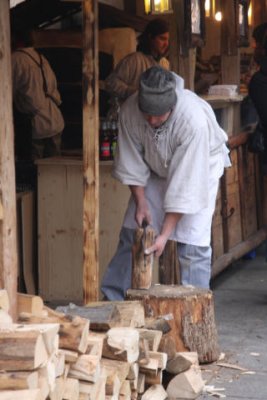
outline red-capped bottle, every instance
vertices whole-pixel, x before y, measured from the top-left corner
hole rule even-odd
[[[101,125],[100,136],[100,147],[99,145],[100,151],[100,160],[104,160],[103,161],[112,159],[111,158],[111,152],[110,147],[111,149],[110,142],[110,138],[107,123],[106,121],[102,121]]]

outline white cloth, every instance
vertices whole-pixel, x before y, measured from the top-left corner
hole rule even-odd
[[[227,135],[220,127],[210,106],[204,101],[190,91],[183,89],[183,80],[175,74],[177,82],[177,93],[178,101],[171,115],[161,128],[156,131],[146,122],[138,107],[137,94],[132,95],[122,106],[120,117],[119,135],[113,175],[124,184],[141,186],[146,187],[146,194],[150,207],[153,227],[159,232],[166,212],[175,212],[184,214],[170,238],[179,242],[201,246],[209,246],[212,216],[214,211],[219,179],[223,173],[224,167],[231,165],[226,147]],[[134,218],[135,204],[131,198],[123,226],[134,229],[136,225]]]
[[[58,107],[61,103],[61,99],[57,87],[57,83],[55,75],[45,57],[42,56],[44,74],[46,79],[48,94],[53,97],[54,101],[49,97],[46,97],[44,90],[41,68],[36,64],[40,64],[40,59],[38,53],[32,48],[26,48],[22,50],[28,53],[17,51],[12,52],[12,69],[13,91],[13,97],[16,108],[22,113],[27,114],[32,118],[32,139],[41,139],[53,136],[63,131],[64,126],[64,122],[62,114]],[[31,57],[35,58],[33,61]]]

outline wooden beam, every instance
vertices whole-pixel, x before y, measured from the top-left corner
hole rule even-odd
[[[262,0],[261,1],[257,0],[252,0],[253,16],[253,27],[255,27],[260,24],[266,22],[267,12],[266,1]]]
[[[262,243],[267,237],[267,228],[264,227],[258,231],[253,235],[252,235],[245,240],[234,247],[227,253],[225,253],[220,257],[216,260],[212,266],[212,277],[216,276],[225,269],[232,263],[250,251],[254,249]]]
[[[84,187],[83,210],[83,231],[84,243],[83,252],[84,256],[83,269],[83,297],[84,303],[98,299],[99,276],[99,150],[99,119],[98,96],[98,52],[97,31],[98,9],[96,0],[84,0],[83,3],[83,102],[83,181]]]
[[[222,5],[222,13],[227,16],[227,18],[223,18],[221,24],[221,60],[222,82],[224,84],[239,84],[240,80],[240,52],[237,46],[236,20],[236,3],[231,0],[224,0],[221,5]]]
[[[9,13],[9,0],[3,0],[0,4],[0,76],[5,78],[0,86],[0,188],[0,202],[3,208],[2,219],[0,226],[0,288],[4,288],[7,290],[10,302],[10,314],[15,320],[17,309],[17,259],[16,204],[15,181],[14,152],[14,137],[12,109],[12,94],[11,71],[10,38]]]

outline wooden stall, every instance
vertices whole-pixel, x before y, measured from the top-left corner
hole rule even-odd
[[[82,16],[80,25],[65,30],[63,23],[54,31],[43,26],[40,30],[41,19],[40,14],[32,27],[36,29],[36,46],[43,50],[50,61],[61,60],[63,77],[59,79],[59,86],[63,96],[67,99],[65,113],[66,122],[65,138],[68,145],[62,158],[37,161],[38,177],[37,213],[38,233],[38,280],[39,292],[45,300],[86,302],[99,299],[99,282],[108,261],[116,249],[118,234],[129,195],[128,190],[110,177],[112,161],[99,162],[99,88],[99,68],[104,62],[101,53],[101,29],[110,29],[110,39],[115,43],[119,41],[111,29],[125,28],[141,33],[145,25],[155,15],[145,15],[143,1],[110,1],[115,7],[93,0],[84,0],[79,2],[55,1],[53,7],[49,1],[45,18],[52,20],[65,12],[68,16],[74,9]],[[244,94],[231,97],[213,96],[201,93],[214,109],[219,122],[228,135],[233,166],[225,174],[221,181],[213,223],[212,234],[213,259],[212,274],[216,275],[233,262],[264,241],[267,235],[266,227],[266,182],[262,175],[257,156],[250,154],[247,149],[248,131],[244,131],[240,117],[240,111]],[[171,44],[169,58],[172,69],[184,78],[186,87],[194,90],[200,50],[202,57],[215,56],[220,68],[217,83],[240,85],[240,61],[245,42],[238,32],[236,8],[240,2],[232,0],[221,1],[222,20],[214,22],[213,15],[204,17],[204,0],[199,0],[202,21],[199,32],[193,33],[187,1],[173,0],[171,13],[162,16],[170,22]],[[12,153],[13,144],[7,132],[12,132],[11,101],[6,102],[6,94],[0,88],[0,99],[5,105],[1,110],[5,124],[0,126],[4,133],[1,137],[0,199],[1,239],[1,286],[15,290],[17,276],[16,267],[16,242],[14,160],[5,156]],[[254,0],[245,4],[252,3],[253,21],[246,38],[249,46],[249,34],[253,26],[265,20],[266,14],[265,2]],[[4,35],[6,48],[0,49],[5,57],[0,58],[0,67],[5,75],[10,76],[10,56],[6,50],[10,38]],[[6,0],[1,5],[0,29],[6,32],[9,9]],[[64,66],[65,54],[69,63],[80,70],[79,75],[75,81],[71,81]],[[62,7],[63,2],[69,5],[68,11]],[[8,92],[11,99],[10,77]],[[7,247],[12,257],[6,252]]]

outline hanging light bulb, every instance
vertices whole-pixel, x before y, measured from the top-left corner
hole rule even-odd
[[[222,17],[221,5],[221,1],[219,0],[214,0],[213,3],[213,9],[214,15],[214,19],[219,22],[222,21],[223,15]]]
[[[253,13],[252,7],[252,3],[251,1],[248,9],[248,23],[251,27],[252,23],[252,19]]]
[[[219,22],[222,21],[222,12],[221,11],[217,11],[215,14],[214,19],[215,17],[215,20]]]
[[[147,14],[159,14],[168,13],[172,12],[171,0],[144,0],[145,12]]]

